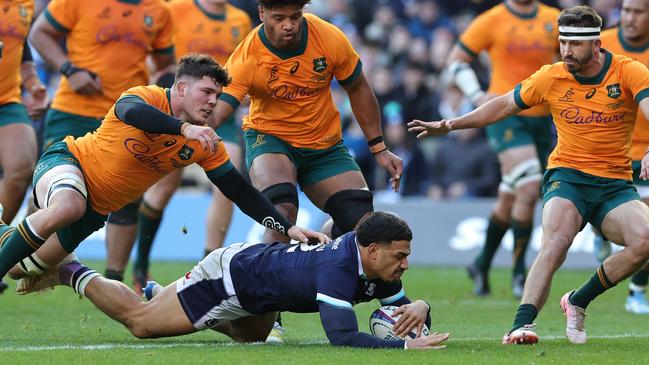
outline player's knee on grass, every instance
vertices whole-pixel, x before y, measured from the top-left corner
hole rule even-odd
[[[228,335],[234,340],[242,343],[261,342],[265,342],[272,328],[278,313],[273,311],[272,313],[268,313],[261,316],[253,316],[245,317],[230,321],[230,326]]]
[[[371,192],[366,190],[342,190],[332,195],[325,203],[325,210],[332,218],[334,223],[331,229],[331,239],[336,238],[355,229],[360,220],[368,213],[374,211],[373,204],[373,196]]]
[[[107,222],[110,223],[120,225],[129,225],[136,224],[138,220],[138,213],[140,202],[139,198],[138,200],[130,203],[125,206],[119,210],[115,212],[109,214]]]

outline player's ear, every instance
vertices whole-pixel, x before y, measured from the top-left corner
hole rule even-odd
[[[264,10],[262,6],[260,5],[258,5],[258,12],[260,21],[263,22],[264,20]]]
[[[176,86],[180,96],[183,97],[185,96],[187,85],[186,81],[182,80],[182,81],[177,82]]]
[[[368,253],[370,258],[375,260],[378,256],[378,252],[380,248],[380,245],[376,243],[371,243],[368,247]]]

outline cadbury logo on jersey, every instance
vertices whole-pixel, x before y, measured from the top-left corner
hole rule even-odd
[[[576,106],[572,106],[561,111],[560,116],[565,119],[568,124],[574,124],[585,125],[595,123],[602,124],[606,124],[619,122],[623,122],[626,112],[612,113],[606,114],[603,112],[598,112],[590,110],[585,110],[583,115],[580,108]]]
[[[124,145],[127,151],[132,154],[135,159],[146,166],[150,169],[155,171],[160,174],[165,175],[170,171],[161,166],[164,162],[156,156],[151,156],[146,154],[150,152],[151,149],[152,148],[145,143],[138,140],[131,138],[129,138],[124,141]]]
[[[270,95],[275,98],[286,100],[293,100],[297,99],[301,97],[310,97],[318,94],[319,90],[315,89],[311,89],[307,86],[305,87],[299,86],[291,87],[287,85],[280,85],[271,90]]]

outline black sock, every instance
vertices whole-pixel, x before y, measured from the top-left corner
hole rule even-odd
[[[528,324],[532,324],[537,316],[538,312],[537,308],[532,304],[520,304],[517,311],[513,325],[512,330],[513,331],[524,326]]]
[[[527,249],[529,245],[530,238],[532,231],[532,222],[520,222],[512,219],[511,224],[514,238],[513,261],[513,276],[521,275],[526,276],[526,271],[525,258]]]
[[[595,274],[579,288],[569,297],[570,303],[581,308],[586,309],[589,303],[599,295],[617,284],[611,282],[606,275],[602,264],[597,270]]]
[[[502,239],[509,228],[509,224],[500,220],[492,215],[490,218],[486,233],[485,243],[480,253],[475,260],[475,264],[481,271],[485,272],[489,271],[493,258],[499,246]]]
[[[105,278],[118,281],[123,282],[124,276],[124,275],[123,271],[111,269],[107,268],[105,271],[105,275],[104,276]]]

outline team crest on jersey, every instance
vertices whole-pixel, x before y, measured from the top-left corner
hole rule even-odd
[[[19,11],[19,15],[24,18],[26,18],[28,16],[28,12],[25,6],[23,5],[19,5],[18,9]]]
[[[151,27],[153,24],[153,18],[149,15],[144,15],[144,25],[148,27]]]
[[[184,161],[185,161],[189,160],[192,156],[194,152],[194,149],[186,145],[183,145],[183,146],[179,152],[178,153],[179,158]]]
[[[560,181],[554,181],[550,186],[547,191],[548,192],[555,190],[560,187]]]
[[[617,99],[618,98],[621,96],[621,91],[620,84],[618,83],[614,83],[616,84],[607,85],[608,96],[611,98]]]
[[[315,72],[321,73],[325,71],[327,67],[326,57],[322,57],[321,58],[313,59],[313,68]]]

